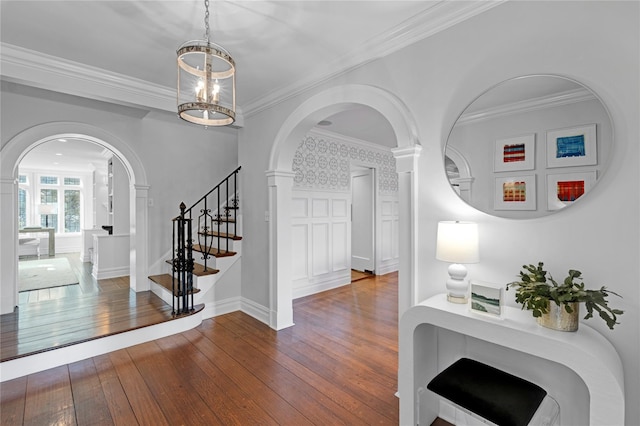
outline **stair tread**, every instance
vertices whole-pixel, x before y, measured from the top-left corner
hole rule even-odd
[[[173,283],[172,274],[160,274],[158,275],[154,275],[147,277],[152,281],[168,290],[168,291],[172,292]],[[191,292],[194,294],[200,292],[200,289],[194,287]],[[177,291],[172,293],[177,297],[181,296],[180,292]]]
[[[213,247],[209,249],[208,254],[217,257],[224,257],[233,256],[238,253],[232,251],[220,250]],[[207,252],[206,248],[202,247],[199,245],[193,245],[193,250],[202,253],[207,253]]]
[[[214,231],[210,231],[202,232],[201,231],[197,234],[204,235],[212,236],[216,237],[219,236],[222,238],[228,238],[233,240],[236,241],[242,240],[242,236],[234,235],[226,233]]]
[[[197,276],[205,276],[219,273],[220,271],[217,269],[208,266],[206,272],[204,269],[204,265],[200,264],[201,263],[194,262],[194,267],[193,274]],[[169,259],[165,262],[171,265],[172,261],[173,260]]]

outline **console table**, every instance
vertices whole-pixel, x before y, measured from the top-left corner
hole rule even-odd
[[[400,319],[399,361],[400,425],[428,425],[438,416],[440,400],[437,395],[426,389],[427,383],[447,366],[464,356],[488,363],[540,385],[560,404],[561,424],[607,425],[624,425],[625,405],[623,370],[619,355],[607,339],[593,328],[581,323],[577,332],[563,332],[547,329],[538,325],[530,312],[507,306],[502,319],[469,312],[468,305],[454,304],[447,302],[445,293],[432,297],[409,309]]]
[[[31,227],[24,227],[26,228],[19,229],[19,233],[48,233],[48,256],[55,256],[55,228]]]

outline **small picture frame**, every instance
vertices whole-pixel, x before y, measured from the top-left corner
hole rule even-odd
[[[531,134],[504,139],[496,140],[494,152],[494,172],[529,170],[535,169],[535,134]]]
[[[499,177],[495,179],[494,210],[536,210],[536,175],[521,175],[517,176]]]
[[[596,171],[589,171],[587,172],[568,173],[556,174],[551,174],[547,176],[547,208],[551,211],[560,209],[572,204],[583,195],[588,192],[596,181]]]
[[[593,165],[597,164],[596,124],[590,124],[582,126],[555,130],[547,132],[547,168]]]
[[[471,312],[482,314],[498,318],[503,318],[504,312],[504,287],[493,283],[471,280],[470,283],[470,303],[469,308]]]

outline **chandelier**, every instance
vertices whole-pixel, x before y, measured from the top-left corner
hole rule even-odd
[[[235,63],[227,50],[210,41],[209,12],[209,0],[205,0],[205,39],[189,41],[180,46],[177,52],[178,77],[177,88],[177,106],[179,117],[192,123],[207,126],[222,126],[232,124],[235,120]]]

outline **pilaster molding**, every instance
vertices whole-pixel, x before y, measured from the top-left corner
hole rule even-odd
[[[396,169],[397,173],[408,173],[417,170],[417,163],[416,161],[419,157],[422,150],[422,145],[413,145],[408,147],[395,148],[391,150],[396,160]]]

